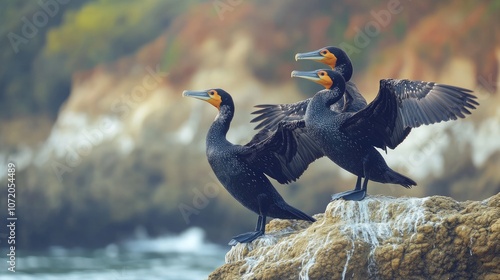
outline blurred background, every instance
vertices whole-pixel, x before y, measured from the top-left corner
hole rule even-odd
[[[354,65],[353,79],[369,102],[375,97],[381,78],[404,78],[431,81],[473,89],[481,105],[466,119],[414,129],[403,144],[384,155],[390,166],[417,181],[418,185],[409,191],[399,186],[370,183],[369,194],[421,197],[444,194],[458,200],[483,200],[500,191],[500,99],[498,95],[500,50],[500,1],[374,1],[356,4],[351,1],[248,1],[224,0],[202,1],[43,0],[39,1],[3,1],[0,5],[0,167],[0,179],[6,183],[8,162],[16,163],[17,280],[43,276],[53,279],[200,279],[222,263],[231,236],[254,229],[257,216],[237,203],[219,184],[208,165],[205,154],[205,135],[217,112],[212,106],[198,100],[181,98],[182,90],[220,87],[231,93],[235,101],[236,114],[227,138],[234,143],[244,144],[254,135],[251,113],[255,104],[295,102],[311,96],[322,88],[310,82],[290,79],[290,71],[323,68],[319,63],[294,61],[294,53],[314,50],[327,45],[341,46],[350,56]],[[353,188],[356,178],[324,158],[313,163],[298,182],[287,185],[273,184],[290,204],[310,214],[323,213],[331,194]],[[0,203],[0,218],[6,222],[7,200],[3,194]],[[6,251],[7,235],[3,226],[0,232],[2,255]],[[9,275],[4,261],[0,274]]]

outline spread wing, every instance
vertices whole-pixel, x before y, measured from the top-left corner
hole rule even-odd
[[[260,115],[251,120],[251,122],[261,122],[254,129],[265,129],[274,130],[278,125],[281,121],[289,122],[303,119],[309,102],[311,98],[294,103],[290,104],[270,104],[256,105],[255,107],[259,109],[251,113],[254,114]]]
[[[304,120],[299,121],[285,122],[279,123],[277,129],[273,130],[264,129],[259,132],[247,145],[243,146],[244,152],[240,154],[251,164],[269,176],[281,183],[288,183],[294,181],[300,177],[312,162],[324,155],[322,149],[308,135]]]
[[[385,88],[381,88],[376,98],[366,107],[362,110],[354,114],[341,125],[340,130],[359,142],[386,150],[387,147],[394,148],[397,142],[401,142],[409,133],[410,129],[404,129],[401,125],[400,121],[396,127],[396,120],[398,120],[398,114],[397,101],[389,90]]]
[[[435,123],[463,118],[470,113],[469,109],[475,109],[477,104],[475,96],[470,94],[470,90],[462,88],[430,82],[403,80],[385,79],[380,81],[380,87],[378,95],[367,107],[350,117],[342,124],[341,129],[345,133],[363,143],[384,149],[388,147],[393,149],[404,140],[412,128]]]
[[[398,106],[401,113],[402,123],[404,127],[418,127],[421,125],[427,125],[443,121],[454,120],[458,118],[465,118],[465,114],[471,114],[470,109],[475,109],[479,104],[475,99],[477,97],[471,94],[471,90],[458,87],[431,82],[387,79],[388,80],[381,80],[381,87],[386,87],[393,93],[398,102]]]
[[[260,122],[254,129],[265,129],[274,130],[281,121],[290,122],[303,119],[308,105],[312,98],[307,98],[309,99],[290,104],[270,104],[256,105],[255,107],[259,109],[251,113],[259,115],[250,121],[252,122]],[[339,112],[356,112],[366,107],[366,101],[357,88],[355,84],[350,81],[346,83],[346,92],[345,99],[343,98],[331,106],[331,110]]]

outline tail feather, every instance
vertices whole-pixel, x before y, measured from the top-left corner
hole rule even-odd
[[[286,217],[276,217],[279,218],[293,219],[304,220],[313,222],[317,221],[314,218],[303,212],[287,204],[283,204],[285,205],[280,205],[280,208],[285,211],[287,212],[286,215]]]
[[[411,179],[407,177],[392,170],[388,170],[384,175],[384,176],[388,183],[400,184],[406,188],[410,188],[417,185],[417,183]]]

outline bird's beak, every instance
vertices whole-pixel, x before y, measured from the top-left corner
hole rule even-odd
[[[193,91],[187,90],[183,91],[183,96],[187,97],[191,97],[205,101],[211,104],[219,110],[222,102],[222,99],[220,95],[214,89],[210,89],[210,90],[197,91]]]
[[[211,99],[207,91],[198,91],[190,90],[186,90],[181,94],[185,97],[191,97],[202,100],[207,101]]]
[[[320,61],[325,58],[320,54],[319,50],[315,50],[317,51],[313,51],[304,53],[298,53],[295,55],[295,59],[296,61],[301,60],[311,60]]]
[[[318,77],[317,71],[293,71],[292,70],[291,77],[295,77],[302,78],[316,82],[319,82],[320,80],[319,75]]]

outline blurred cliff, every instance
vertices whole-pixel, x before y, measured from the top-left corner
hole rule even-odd
[[[19,237],[21,244],[34,248],[51,245],[92,246],[106,244],[130,235],[136,227],[143,226],[153,235],[165,232],[178,232],[192,226],[202,226],[213,241],[225,242],[234,234],[254,227],[255,216],[231,198],[217,182],[204,155],[205,134],[217,110],[200,102],[180,98],[182,90],[221,87],[233,94],[237,111],[228,138],[235,143],[246,143],[254,133],[251,113],[255,104],[293,102],[311,96],[319,87],[289,78],[293,69],[316,69],[319,64],[294,62],[293,54],[327,45],[340,45],[351,55],[355,69],[353,79],[369,101],[376,95],[379,79],[388,77],[429,80],[473,89],[481,104],[468,119],[416,129],[400,147],[385,156],[391,166],[416,180],[419,185],[410,191],[394,185],[371,184],[370,193],[397,196],[447,195],[459,200],[484,199],[500,191],[500,100],[497,93],[500,55],[500,6],[497,1],[459,2],[416,2],[392,0],[375,3],[354,4],[337,1],[291,1],[275,3],[264,1],[145,1],[91,0],[73,1],[10,1],[1,4],[1,55],[3,64],[0,77],[0,163],[15,162],[17,166]],[[289,203],[311,214],[322,212],[331,194],[352,188],[355,178],[323,159],[314,163],[299,181],[288,186],[275,185]],[[0,209],[7,209],[2,199]]]

